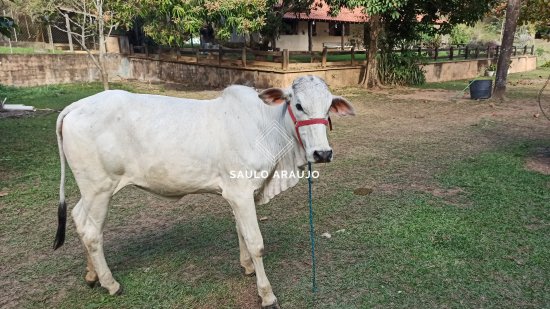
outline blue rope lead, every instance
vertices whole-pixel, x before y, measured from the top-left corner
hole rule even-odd
[[[315,247],[314,226],[313,219],[312,196],[312,167],[311,162],[308,162],[308,166],[309,172],[308,176],[309,198],[309,213],[310,235],[311,246],[312,268],[312,292],[315,293],[317,292],[316,275],[316,268],[315,251]]]

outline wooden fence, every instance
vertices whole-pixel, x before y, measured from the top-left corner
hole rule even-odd
[[[331,50],[326,47],[321,51],[290,51],[286,49],[279,51],[263,51],[246,48],[228,48],[222,47],[205,49],[199,48],[176,48],[141,46],[130,46],[130,55],[137,57],[143,57],[173,61],[236,67],[266,67],[274,69],[289,70],[307,67],[316,67],[355,66],[364,64],[367,58],[366,51],[353,48],[349,50]],[[449,61],[484,58],[489,59],[497,58],[500,51],[500,46],[482,48],[452,47],[446,48],[420,48],[405,50],[394,50],[395,53],[413,52],[417,54],[428,62]],[[530,54],[534,55],[534,46],[520,48],[513,47],[513,56]]]

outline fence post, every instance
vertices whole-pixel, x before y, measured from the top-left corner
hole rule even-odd
[[[490,53],[491,49],[489,45],[487,48],[487,58],[490,59],[491,57],[490,58]]]
[[[464,58],[467,59],[468,59],[469,55],[469,48],[470,47],[466,46],[464,52]]]
[[[322,53],[321,66],[324,67],[326,66],[327,58],[327,54],[328,50],[327,47],[324,47]]]
[[[449,51],[449,59],[452,60],[453,60],[454,54],[454,50],[452,45],[451,44]]]
[[[283,49],[282,54],[282,68],[283,70],[287,70],[288,69],[289,61],[289,53],[288,49]]]
[[[195,54],[196,59],[196,63],[199,63],[200,51],[200,47],[201,46],[197,47]]]
[[[354,66],[355,64],[355,48],[356,47],[352,46],[351,51],[351,66]]]
[[[219,46],[218,55],[218,64],[221,66],[223,58],[223,48],[220,44]]]
[[[130,55],[133,55],[134,53],[134,48],[133,44],[129,44],[129,51]]]
[[[148,45],[144,45],[144,49],[146,57],[148,58],[149,56],[149,52]]]
[[[533,55],[534,55],[534,45],[532,45],[531,48],[530,54]]]
[[[438,57],[439,49],[440,48],[436,47],[435,48],[434,60],[437,61]]]
[[[524,56],[527,52],[527,45],[525,45],[524,48],[523,54]]]
[[[418,49],[418,56],[421,57],[422,49],[421,51],[421,46],[419,46]]]
[[[246,67],[247,65],[247,60],[246,47],[244,47],[242,48],[241,59],[243,67]]]
[[[475,52],[475,58],[477,59],[479,56],[479,47],[476,47]]]
[[[499,57],[500,47],[501,46],[496,46],[495,51],[495,57],[493,58],[497,58]]]
[[[513,55],[516,56],[517,54],[517,50],[516,46],[513,46]]]

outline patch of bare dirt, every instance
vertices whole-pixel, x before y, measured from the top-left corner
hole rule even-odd
[[[391,95],[390,97],[394,99],[407,100],[424,101],[449,102],[458,98],[462,98],[461,94],[457,91],[437,90],[415,90],[414,92],[410,93]]]
[[[0,119],[7,118],[18,118],[27,117],[34,114],[34,112],[30,111],[25,111],[13,110],[15,111],[0,110]]]
[[[545,175],[550,175],[550,147],[545,148],[538,148],[535,153],[535,154],[527,158],[525,164],[525,168],[528,170],[537,172],[541,173]]]

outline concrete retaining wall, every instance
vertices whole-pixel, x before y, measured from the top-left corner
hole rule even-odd
[[[484,59],[477,60],[468,60],[452,62],[443,62],[433,63],[422,66],[425,71],[426,81],[429,82],[438,82],[456,80],[474,78],[483,74],[487,66],[492,63],[496,64],[496,60]],[[512,57],[512,63],[509,69],[509,73],[512,73],[530,71],[536,69],[536,57],[529,55]]]
[[[116,54],[110,54],[106,57],[110,80],[137,80],[145,82],[169,82],[193,86],[222,87],[232,84],[243,84],[259,88],[274,87],[286,87],[299,75],[309,74],[321,77],[332,87],[341,87],[357,85],[361,78],[362,67],[305,68],[287,71],[265,68],[241,68],[228,66],[223,67],[163,60],[156,60],[134,57],[128,57]],[[0,84],[14,86],[32,86],[63,83],[82,82],[89,82],[100,80],[98,70],[86,54],[46,54],[22,55],[0,54]],[[427,81],[431,82],[473,78],[479,75],[489,63],[490,59],[453,62],[442,62],[424,66]],[[536,56],[522,56],[513,59],[510,72],[519,72],[532,70],[536,68]]]

